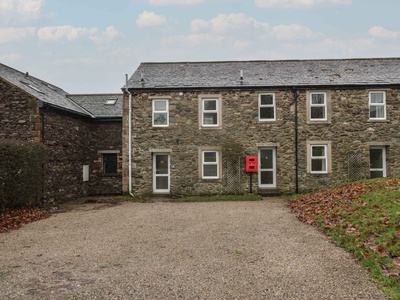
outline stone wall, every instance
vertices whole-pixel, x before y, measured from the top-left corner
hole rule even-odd
[[[272,190],[261,190],[257,188],[258,179],[255,173],[253,177],[253,191],[261,193],[295,193],[295,124],[294,95],[292,89],[282,90],[212,90],[147,93],[133,93],[133,130],[132,134],[133,152],[133,193],[138,194],[152,194],[152,152],[166,149],[171,155],[171,194],[219,194],[227,192],[226,159],[222,163],[222,178],[218,180],[202,180],[199,175],[199,150],[203,147],[221,147],[224,142],[235,141],[244,145],[244,155],[257,155],[260,147],[275,147],[277,155],[277,188]],[[370,122],[368,115],[368,89],[333,89],[325,91],[330,94],[330,112],[329,121],[324,123],[311,123],[307,121],[306,99],[308,90],[300,89],[298,95],[299,137],[298,141],[299,157],[299,192],[305,192],[347,182],[348,166],[348,153],[355,151],[362,151],[363,178],[369,178],[369,145],[387,145],[387,176],[394,176],[400,174],[399,123],[399,92],[395,89],[387,89],[387,122]],[[332,146],[332,171],[327,174],[316,175],[307,173],[307,141],[329,141]],[[209,129],[199,128],[199,94],[220,95],[222,100],[222,127]],[[258,117],[258,94],[262,92],[275,92],[276,98],[277,120],[272,122],[259,122]],[[169,127],[161,128],[152,127],[152,101],[154,97],[169,97]],[[123,148],[128,149],[127,117],[128,113],[127,96],[124,96],[124,115]],[[244,157],[242,157],[241,189],[245,192],[249,192],[249,175],[244,172]],[[127,151],[124,151],[124,192],[128,187]]]
[[[4,80],[0,77],[0,124],[1,128],[0,133],[0,139],[9,139],[23,141],[40,141],[40,124],[39,111],[36,99],[24,91]]]

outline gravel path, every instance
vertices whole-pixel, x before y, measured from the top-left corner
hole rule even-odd
[[[387,299],[369,279],[367,274],[346,252],[330,243],[328,239],[313,228],[299,222],[285,205],[285,200],[276,199],[254,202],[172,203],[124,203],[111,207],[95,204],[81,206],[79,210],[56,214],[49,218],[28,225],[19,230],[0,235],[0,299],[286,299],[368,299],[379,300]]]

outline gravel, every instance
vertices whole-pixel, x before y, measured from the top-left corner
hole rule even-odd
[[[21,229],[0,235],[0,299],[297,299],[388,299],[369,278],[367,274],[347,252],[331,243],[329,239],[313,228],[300,222],[290,212],[284,199],[268,199],[254,202],[160,203],[122,203],[118,205],[88,204],[77,206],[75,210],[53,215],[49,218],[25,226]]]

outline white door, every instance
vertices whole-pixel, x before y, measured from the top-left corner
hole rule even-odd
[[[258,174],[259,182],[259,188],[276,188],[276,149],[274,148],[259,149],[259,170]]]
[[[379,178],[386,177],[386,148],[384,147],[371,147],[370,150],[370,177],[371,179],[375,178]]]
[[[169,154],[165,153],[154,153],[153,158],[153,193],[170,193],[170,158]]]

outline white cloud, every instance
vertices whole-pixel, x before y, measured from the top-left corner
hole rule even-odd
[[[400,37],[400,32],[391,31],[381,26],[374,26],[370,28],[368,32],[371,37],[381,39],[387,39],[392,40],[396,39]]]
[[[311,7],[322,4],[344,5],[348,5],[352,3],[352,0],[255,0],[255,2],[256,6],[264,8],[275,7],[292,8],[296,8]]]
[[[317,33],[316,33],[307,27],[297,24],[292,24],[290,25],[282,25],[274,26],[271,30],[271,35],[275,37],[276,39],[281,40],[292,40],[309,39],[313,39],[318,37],[322,35]]]
[[[12,53],[14,54],[0,55],[0,61],[9,62],[13,62],[17,61],[21,59],[22,55],[18,53]]]
[[[0,28],[0,44],[12,42],[22,40],[29,37],[34,35],[36,32],[36,28],[34,27],[12,27],[8,28]]]
[[[90,36],[90,40],[91,38],[94,42],[102,44],[102,43],[106,43],[110,42],[116,38],[117,38],[123,35],[119,32],[115,27],[111,26],[108,26],[105,31],[101,32],[98,34]]]
[[[144,27],[159,26],[165,23],[166,19],[164,16],[162,16],[158,15],[153,12],[143,11],[145,12],[141,13],[136,21],[136,24],[140,27]]]
[[[175,5],[189,5],[198,4],[204,2],[204,0],[148,0],[149,4],[156,6],[160,6]]]
[[[22,22],[40,17],[41,13],[42,6],[44,5],[44,0],[0,0],[0,16],[2,16],[2,21],[5,22],[12,20],[17,20],[18,22]]]
[[[243,13],[238,13],[234,14],[220,14],[215,17],[209,21],[202,19],[196,19],[191,22],[191,28],[193,32],[197,32],[205,30],[210,30],[215,33],[222,34],[232,30],[237,30],[248,29],[252,30],[257,29],[265,30],[269,27],[268,23],[261,22],[251,17],[249,17]]]
[[[43,27],[38,30],[38,37],[40,40],[44,40],[57,41],[63,39],[70,41],[75,40],[83,36],[93,36],[98,32],[98,28],[90,28],[90,29],[78,27],[74,27],[69,25],[63,25],[65,26],[49,27]]]

